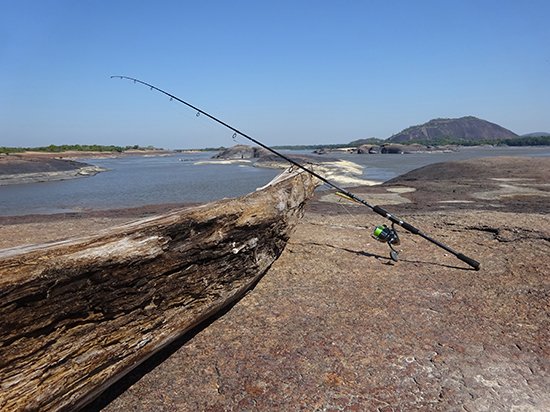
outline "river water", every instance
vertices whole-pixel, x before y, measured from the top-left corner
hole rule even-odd
[[[0,186],[0,216],[39,214],[131,207],[155,204],[189,202],[203,202],[246,194],[269,182],[280,170],[258,168],[240,164],[220,164],[202,163],[211,157],[212,153],[177,154],[163,157],[129,157],[109,159],[81,159],[83,161],[109,170],[92,177],[60,181]],[[419,167],[432,163],[492,156],[550,156],[550,148],[493,148],[462,148],[459,152],[395,155],[385,154],[362,155],[342,154],[329,155],[363,165],[363,178],[382,182]]]

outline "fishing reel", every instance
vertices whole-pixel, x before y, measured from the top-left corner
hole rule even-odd
[[[372,237],[378,241],[383,243],[387,243],[391,250],[390,252],[390,256],[393,261],[396,262],[398,261],[398,256],[399,252],[392,246],[400,244],[400,240],[394,224],[392,222],[392,227],[390,228],[384,224],[377,226],[374,230]]]

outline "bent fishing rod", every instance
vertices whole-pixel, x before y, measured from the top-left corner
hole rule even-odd
[[[349,200],[363,205],[392,222],[392,227],[390,228],[385,225],[376,226],[373,236],[376,240],[388,244],[391,250],[390,256],[392,260],[397,261],[398,252],[392,247],[399,244],[400,240],[394,225],[400,226],[411,233],[419,236],[450,253],[476,270],[480,270],[480,263],[473,259],[457,251],[437,240],[427,235],[417,228],[392,214],[381,207],[376,205],[372,205],[365,200],[342,188],[310,169],[287,156],[275,150],[243,132],[201,109],[168,92],[148,83],[132,77],[116,75],[110,77],[121,79],[128,80],[141,84],[170,97],[170,100],[175,100],[195,110],[198,116],[202,114],[234,132],[233,137],[241,136],[281,158],[300,169],[306,172],[320,180],[337,191],[337,194]]]

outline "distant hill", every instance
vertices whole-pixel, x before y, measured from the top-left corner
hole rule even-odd
[[[355,147],[368,144],[373,145],[379,145],[385,142],[385,140],[373,137],[371,137],[372,138],[359,139],[352,141],[347,144],[347,146],[351,146]]]
[[[534,133],[530,133],[521,135],[521,137],[550,137],[550,133],[544,132],[532,132]]]
[[[434,143],[441,144],[447,142],[470,141],[485,141],[518,138],[517,134],[496,124],[471,116],[452,119],[434,119],[421,125],[410,127],[394,135],[387,139],[388,142],[397,143],[419,142],[426,144]]]

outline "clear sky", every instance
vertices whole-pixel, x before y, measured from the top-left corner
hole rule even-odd
[[[550,0],[510,0],[299,1],[250,1],[0,0],[0,146],[36,146],[52,144],[78,144],[151,145],[168,148],[231,146],[233,133],[159,94],[131,82],[110,79],[110,75],[126,75],[142,79],[187,100],[267,144],[339,143],[367,137],[386,138],[409,126],[423,123],[433,118],[472,115],[494,122],[520,134],[537,131],[550,132]]]

